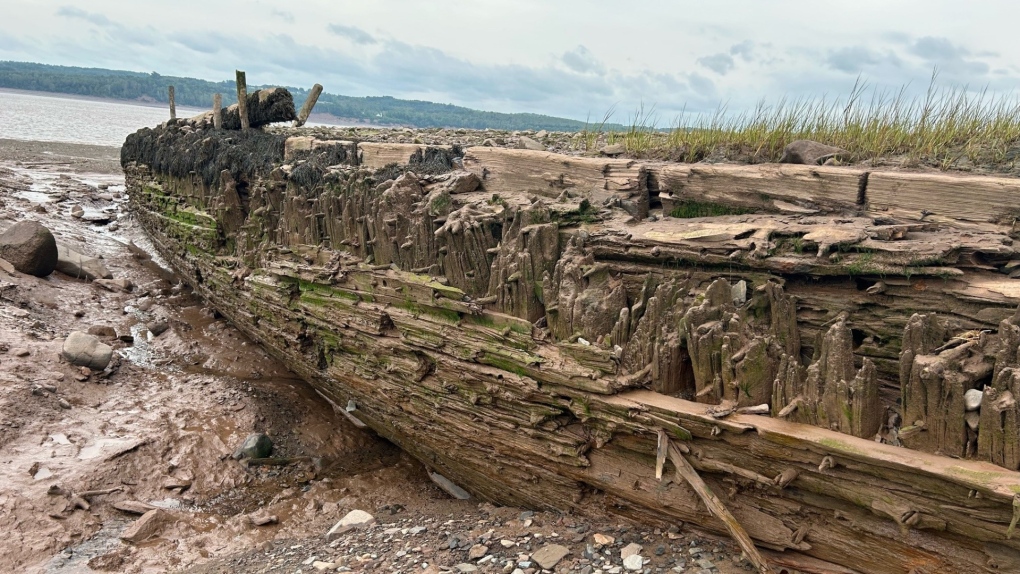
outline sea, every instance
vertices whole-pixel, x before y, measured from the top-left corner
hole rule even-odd
[[[145,126],[153,127],[169,119],[169,106],[84,98],[55,94],[4,90],[0,89],[0,139],[30,140],[88,144],[120,147],[127,135]],[[195,108],[177,106],[177,117],[189,117],[206,111]]]

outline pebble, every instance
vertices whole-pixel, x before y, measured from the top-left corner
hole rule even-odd
[[[983,395],[982,391],[978,389],[971,389],[965,392],[964,397],[965,407],[966,411],[977,411],[980,407]]]

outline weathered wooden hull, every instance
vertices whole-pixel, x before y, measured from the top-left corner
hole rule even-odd
[[[620,513],[653,522],[687,521],[716,532],[727,532],[688,484],[667,471],[660,480],[663,430],[756,542],[774,558],[805,555],[858,572],[953,572],[1020,569],[1020,541],[1010,537],[1020,479],[1012,380],[1020,331],[1012,314],[1018,300],[1007,274],[1014,256],[1008,231],[992,216],[978,222],[878,221],[861,202],[860,173],[836,170],[820,189],[809,167],[781,167],[785,176],[805,181],[726,198],[741,167],[716,184],[694,183],[690,167],[470,148],[462,161],[468,172],[382,181],[374,170],[414,159],[414,147],[291,139],[267,168],[225,170],[215,182],[157,167],[129,140],[124,164],[135,214],[165,259],[225,316],[315,386],[324,397],[474,495],[497,503],[569,510],[598,495]],[[644,222],[648,212],[686,193],[712,197],[714,205],[755,209],[755,214]],[[967,434],[962,392],[982,388],[981,433]],[[769,403],[773,417],[727,412]],[[170,127],[163,135],[168,143],[201,141]],[[326,166],[325,152],[359,167]]]

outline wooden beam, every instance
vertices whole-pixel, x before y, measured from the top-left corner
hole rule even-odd
[[[323,88],[321,84],[316,83],[311,90],[300,111],[297,120],[293,123],[293,127],[300,127],[305,124],[317,101],[322,92]]]
[[[173,85],[168,86],[168,94],[170,113],[170,119],[175,121],[176,117],[175,96],[175,89]]]
[[[222,129],[222,95],[219,93],[215,93],[213,97],[213,120],[214,128],[218,129]]]
[[[668,444],[668,456],[676,468],[678,476],[684,479],[694,490],[705,504],[710,512],[722,521],[731,535],[740,546],[744,553],[761,574],[771,574],[773,570],[757,550],[751,538],[721,501],[712,491],[675,445]]]
[[[241,129],[245,131],[249,129],[249,120],[247,106],[247,98],[246,77],[244,71],[236,70],[236,84],[237,92],[239,117],[241,125]]]

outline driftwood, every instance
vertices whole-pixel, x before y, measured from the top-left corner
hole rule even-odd
[[[250,119],[247,101],[247,95],[246,76],[244,71],[236,70],[237,109],[238,119],[240,129],[246,131],[250,128]]]
[[[311,113],[317,101],[323,90],[323,86],[317,83],[316,83],[309,93],[306,100],[296,118],[293,124],[293,127],[300,127],[304,125]]]
[[[585,503],[581,493],[594,491],[630,518],[656,524],[681,520],[724,535],[738,522],[761,556],[780,566],[882,573],[980,571],[993,563],[1001,571],[1020,568],[1020,537],[1014,536],[1014,494],[1020,479],[1020,314],[1020,272],[1007,199],[986,205],[987,219],[927,206],[947,220],[911,216],[912,194],[881,196],[881,172],[822,166],[698,166],[573,157],[523,150],[468,148],[459,165],[453,148],[324,140],[305,135],[274,148],[264,167],[207,181],[182,170],[175,176],[143,145],[124,156],[128,188],[137,218],[165,259],[234,323],[309,381],[342,412],[388,438],[477,498],[508,504],[569,510]],[[686,483],[696,474],[709,492],[724,494],[729,524],[706,510],[705,500]],[[686,448],[684,481],[662,477],[671,448]],[[255,132],[236,146],[278,142],[273,135]],[[965,392],[980,391],[980,406],[968,412]],[[187,138],[171,128],[145,137]]]
[[[677,474],[691,486],[714,516],[722,520],[730,534],[741,548],[751,563],[763,574],[774,572],[756,549],[753,542],[744,529],[728,510],[725,505],[711,490],[681,453],[676,446],[668,445],[668,458],[675,465]]]

